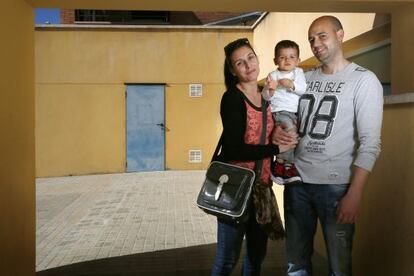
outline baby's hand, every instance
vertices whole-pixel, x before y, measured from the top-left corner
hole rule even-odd
[[[294,84],[292,80],[284,78],[285,79],[280,79],[278,82],[278,84],[284,87],[289,91],[294,91]]]
[[[265,85],[268,89],[269,91],[269,95],[272,96],[273,96],[274,93],[278,85],[277,81],[273,80],[273,79],[270,74],[269,74],[266,79],[265,81]]]

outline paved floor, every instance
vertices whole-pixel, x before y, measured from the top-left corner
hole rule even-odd
[[[215,252],[216,232],[216,218],[207,215],[197,208],[195,200],[206,171],[166,171],[164,172],[114,174],[36,179],[37,201],[36,264],[37,275],[190,275],[209,275]],[[284,242],[269,242],[268,252],[263,269],[262,275],[283,275],[286,268],[284,252]],[[315,275],[326,275],[326,262],[317,254],[313,259]],[[240,270],[240,265],[235,274]]]
[[[78,262],[103,258],[214,243],[216,239],[216,222],[214,217],[206,215],[195,206],[195,199],[202,182],[205,171],[167,171],[166,172],[115,174],[52,178],[37,179],[36,184],[37,198],[36,267],[37,271]]]

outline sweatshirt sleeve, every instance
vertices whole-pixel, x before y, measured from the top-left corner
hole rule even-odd
[[[303,95],[305,93],[306,89],[306,79],[303,70],[300,68],[296,68],[295,71],[295,78],[293,82],[294,84],[295,90],[293,91],[292,92],[299,96]]]
[[[377,78],[373,73],[368,71],[366,75],[359,81],[361,82],[354,98],[354,106],[358,139],[359,144],[356,157],[354,161],[354,165],[362,168],[368,171],[371,171],[380,152],[381,148],[381,139],[380,141],[383,110],[383,91],[382,86]]]
[[[262,159],[279,153],[279,149],[277,145],[272,144],[262,145],[256,145],[246,144],[244,140],[244,136],[246,128],[246,109],[244,100],[241,98],[234,92],[226,92],[223,96],[220,109],[221,116],[223,127],[222,154],[226,161],[246,161]]]

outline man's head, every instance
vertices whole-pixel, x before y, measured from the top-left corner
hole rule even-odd
[[[324,64],[332,63],[338,60],[343,58],[342,45],[344,34],[343,28],[341,23],[336,17],[332,16],[323,16],[318,18],[313,21],[309,28],[308,35],[308,40],[310,44],[312,52],[317,59]]]
[[[299,48],[298,44],[293,41],[289,40],[282,40],[276,44],[274,51],[274,61],[275,65],[277,65],[279,70],[284,71],[290,71],[294,70],[300,61],[299,56]]]

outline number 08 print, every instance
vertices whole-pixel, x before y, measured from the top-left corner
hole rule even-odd
[[[321,140],[326,140],[331,134],[332,129],[334,124],[334,120],[337,112],[338,100],[336,96],[332,95],[324,96],[320,101],[315,114],[311,117],[311,113],[316,102],[315,96],[311,94],[306,94],[301,97],[299,107],[299,111],[298,118],[300,123],[299,130],[299,136],[302,137],[309,131],[309,135],[312,139]]]

